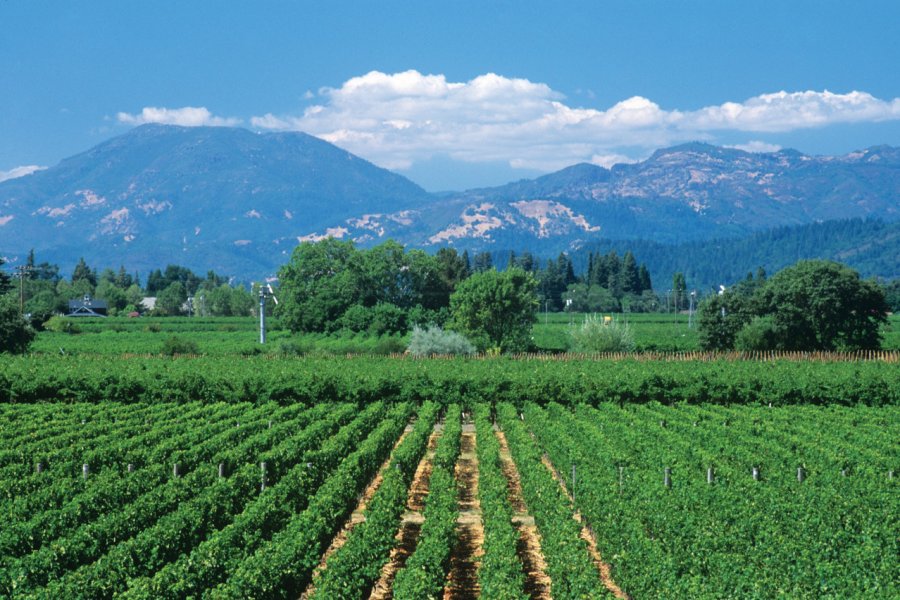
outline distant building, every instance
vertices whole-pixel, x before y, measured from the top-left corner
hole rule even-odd
[[[81,300],[70,300],[68,304],[69,310],[67,317],[107,317],[108,306],[106,301],[91,298],[90,295],[85,295]]]

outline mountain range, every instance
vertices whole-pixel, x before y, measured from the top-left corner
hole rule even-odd
[[[331,236],[369,245],[391,238],[413,247],[429,249],[449,245],[471,251],[511,249],[543,255],[577,251],[601,240],[645,240],[656,244],[697,243],[743,237],[775,227],[797,226],[844,219],[900,220],[900,149],[882,145],[842,156],[810,156],[791,150],[759,154],[695,143],[659,150],[643,162],[605,167],[582,163],[541,177],[491,188],[431,195],[408,179],[304,133],[256,133],[239,128],[144,125],[32,175],[0,182],[0,253],[15,265],[33,248],[39,261],[57,262],[66,270],[83,256],[91,265],[141,271],[176,263],[203,272],[210,269],[246,280],[274,274],[299,242]]]

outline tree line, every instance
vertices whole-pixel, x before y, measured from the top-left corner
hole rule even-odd
[[[331,239],[301,243],[278,273],[280,306],[272,307],[291,331],[299,333],[364,333],[370,335],[403,335],[415,326],[447,328],[464,335],[480,350],[520,351],[532,349],[530,331],[538,310],[596,312],[683,310],[699,302],[700,342],[706,349],[841,349],[878,347],[878,327],[900,300],[900,280],[884,286],[836,263],[804,261],[768,279],[762,268],[726,290],[701,298],[688,292],[685,275],[677,272],[663,298],[654,293],[649,271],[631,252],[589,253],[586,267],[578,274],[568,254],[544,261],[527,252],[509,254],[505,271],[495,270],[490,252],[470,255],[445,246],[432,255],[391,241],[366,249],[357,248],[353,242]],[[98,272],[80,259],[69,278],[61,276],[59,265],[37,262],[32,251],[24,267],[24,277],[17,289],[9,275],[0,270],[0,299],[5,329],[24,312],[36,329],[53,315],[67,312],[69,300],[87,295],[107,301],[111,315],[147,311],[142,304],[148,295],[157,298],[152,315],[240,316],[253,314],[259,289],[229,284],[228,278],[208,270],[205,278],[178,264],[151,271],[143,287],[137,273],[131,274],[123,267]],[[3,330],[0,335],[8,339],[28,337]]]
[[[110,316],[138,313],[165,316],[175,316],[189,313],[204,316],[248,316],[256,305],[252,291],[241,285],[229,285],[229,278],[209,270],[204,278],[184,266],[170,265],[163,270],[155,269],[148,274],[146,285],[142,286],[139,274],[128,272],[123,265],[117,270],[107,268],[100,271],[88,265],[83,257],[78,261],[69,277],[63,276],[59,265],[46,262],[37,262],[33,249],[23,266],[24,272],[23,280],[16,285],[22,312],[30,316],[31,323],[38,327],[54,314],[67,314],[69,301],[89,296],[106,302]],[[2,273],[0,277],[0,287],[10,288],[14,285],[8,274]],[[142,304],[148,296],[156,299],[155,307],[151,310]]]

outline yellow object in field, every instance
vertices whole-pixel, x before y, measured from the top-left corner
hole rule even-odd
[[[604,324],[608,324],[611,323],[612,319],[612,317],[610,316],[604,316]]]

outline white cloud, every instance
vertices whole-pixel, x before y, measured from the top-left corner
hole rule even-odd
[[[45,170],[47,167],[32,165],[25,166],[19,166],[7,171],[0,171],[0,182],[25,176],[41,170]]]
[[[391,75],[375,71],[350,79],[338,88],[323,88],[316,94],[320,102],[306,108],[299,116],[265,114],[251,118],[251,125],[257,129],[306,131],[388,168],[404,169],[438,155],[469,162],[506,162],[514,167],[548,171],[582,161],[606,165],[643,158],[658,147],[694,140],[715,141],[724,132],[784,132],[839,123],[870,122],[900,119],[900,98],[886,101],[856,90],[845,94],[811,91],[764,94],[739,102],[728,102],[691,111],[664,108],[651,100],[635,95],[604,109],[568,105],[564,96],[545,84],[488,73],[466,82],[450,82],[442,75],[425,75],[413,70]],[[769,147],[763,139],[749,144],[757,152]]]
[[[234,126],[241,123],[241,119],[220,117],[214,115],[205,107],[185,107],[172,109],[160,107],[144,107],[139,115],[122,112],[117,113],[116,117],[119,122],[134,125],[139,125],[151,123],[187,126]]]

